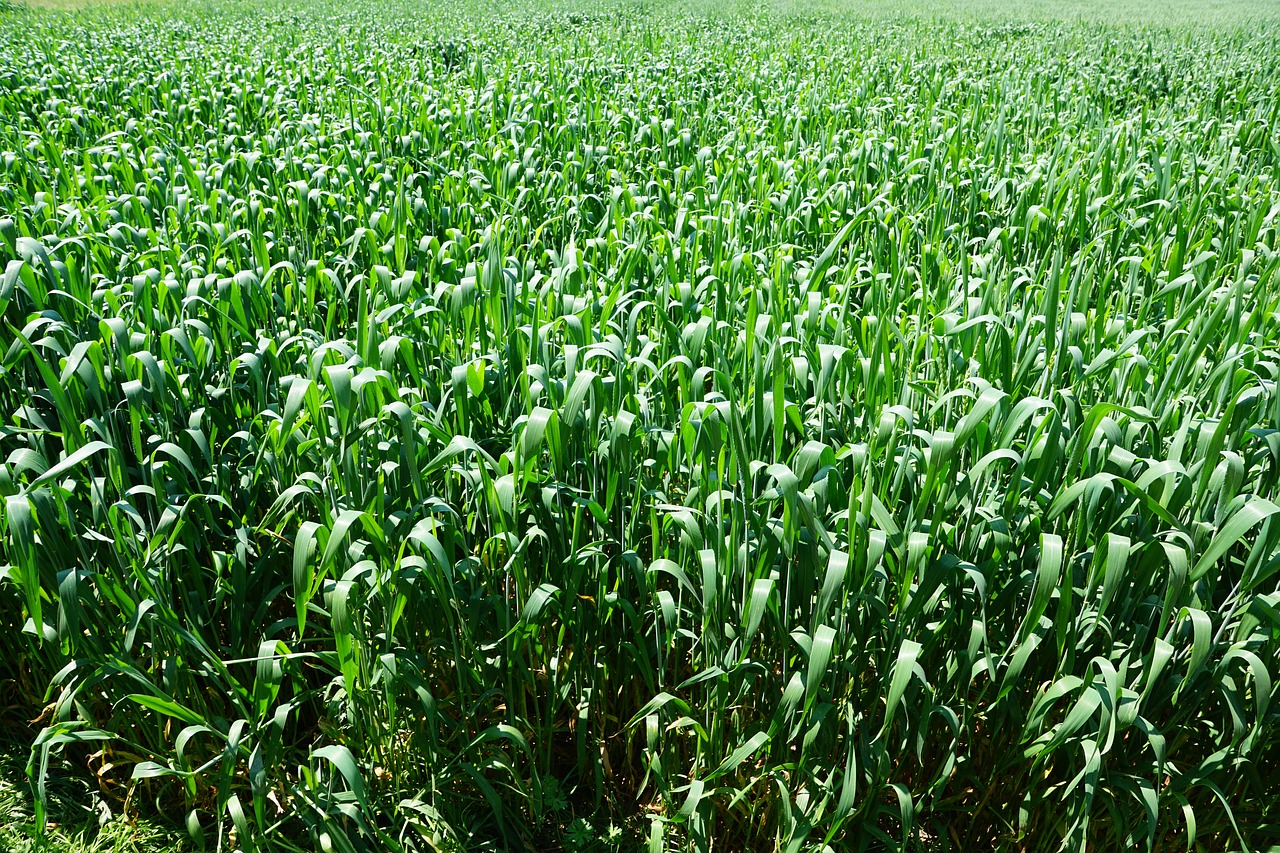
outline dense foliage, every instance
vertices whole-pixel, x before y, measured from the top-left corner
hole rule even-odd
[[[603,8],[213,4],[68,16],[0,12],[0,619],[6,699],[33,725],[28,775],[38,802],[54,773],[89,773],[107,809],[172,817],[199,845],[267,849],[859,850],[864,849],[1263,849],[1280,842],[1280,708],[1272,701],[1280,656],[1280,237],[1280,57],[1270,32],[1161,31],[1064,25],[909,24]]]

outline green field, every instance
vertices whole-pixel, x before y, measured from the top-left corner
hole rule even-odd
[[[1280,849],[1280,505],[1280,4],[967,1],[944,9],[922,0],[433,3],[224,0],[97,4],[0,7],[0,850],[487,851],[1264,851]]]
[[[1280,20],[1280,0],[956,0],[943,4],[930,0],[669,0],[663,3],[631,4],[629,11],[666,16],[681,13],[722,18],[737,16],[756,17],[765,14],[786,17],[820,17],[841,23],[859,19],[886,20],[897,19],[921,23],[940,22],[976,22],[1047,21],[1170,28],[1211,27],[1218,29],[1253,29]],[[472,30],[488,16],[509,17],[513,9],[520,15],[570,11],[595,12],[627,4],[614,0],[594,4],[585,0],[505,0],[501,3],[476,6],[466,12]],[[99,12],[104,5],[156,11],[168,16],[188,13],[191,4],[177,5],[174,0],[8,0],[11,4],[26,8],[66,11],[87,9]],[[433,14],[420,6],[410,10],[415,18]]]

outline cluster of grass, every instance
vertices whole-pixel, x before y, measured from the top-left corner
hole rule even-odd
[[[34,818],[30,795],[23,770],[24,763],[13,754],[0,757],[0,851],[7,853],[40,853],[45,850],[66,853],[172,853],[188,849],[182,837],[164,825],[153,822],[132,820],[125,816],[113,814],[83,779],[63,778],[63,788],[55,784],[45,793],[53,808],[41,831]]]
[[[1030,23],[896,23],[628,6],[207,3],[69,17],[6,11],[0,41],[0,679],[14,714],[35,722],[23,755],[33,828],[51,819],[58,779],[75,779],[105,814],[158,818],[203,849],[486,850],[1263,849],[1280,842],[1280,704],[1272,702],[1280,652],[1280,171],[1280,57],[1267,30],[1155,30]]]

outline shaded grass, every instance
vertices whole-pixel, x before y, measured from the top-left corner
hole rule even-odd
[[[66,851],[70,853],[96,853],[103,850],[113,853],[176,853],[189,847],[175,827],[122,815],[119,808],[113,809],[102,799],[96,782],[88,772],[78,771],[70,762],[58,764],[46,781],[48,823],[43,838],[37,839],[37,819],[25,770],[33,741],[41,723],[31,720],[41,704],[38,691],[31,683],[30,661],[6,655],[0,658],[0,853],[33,853],[37,851]],[[20,622],[13,598],[7,589],[0,589],[0,637],[8,638],[19,633]]]
[[[0,853],[34,853],[38,851],[65,851],[71,853],[176,853],[190,848],[172,830],[152,821],[140,821],[110,814],[94,794],[88,781],[61,776],[50,781],[50,818],[44,839],[36,838],[36,821],[24,775],[25,751],[19,744],[4,744],[0,756]]]

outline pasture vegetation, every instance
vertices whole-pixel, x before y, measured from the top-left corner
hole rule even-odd
[[[55,843],[273,850],[1264,850],[1280,843],[1280,703],[1272,702],[1280,655],[1280,172],[1280,56],[1268,26],[1158,28],[1019,21],[907,22],[759,7],[346,2],[106,5],[83,15],[0,11],[0,677],[10,758],[0,784],[0,845],[44,829]]]

